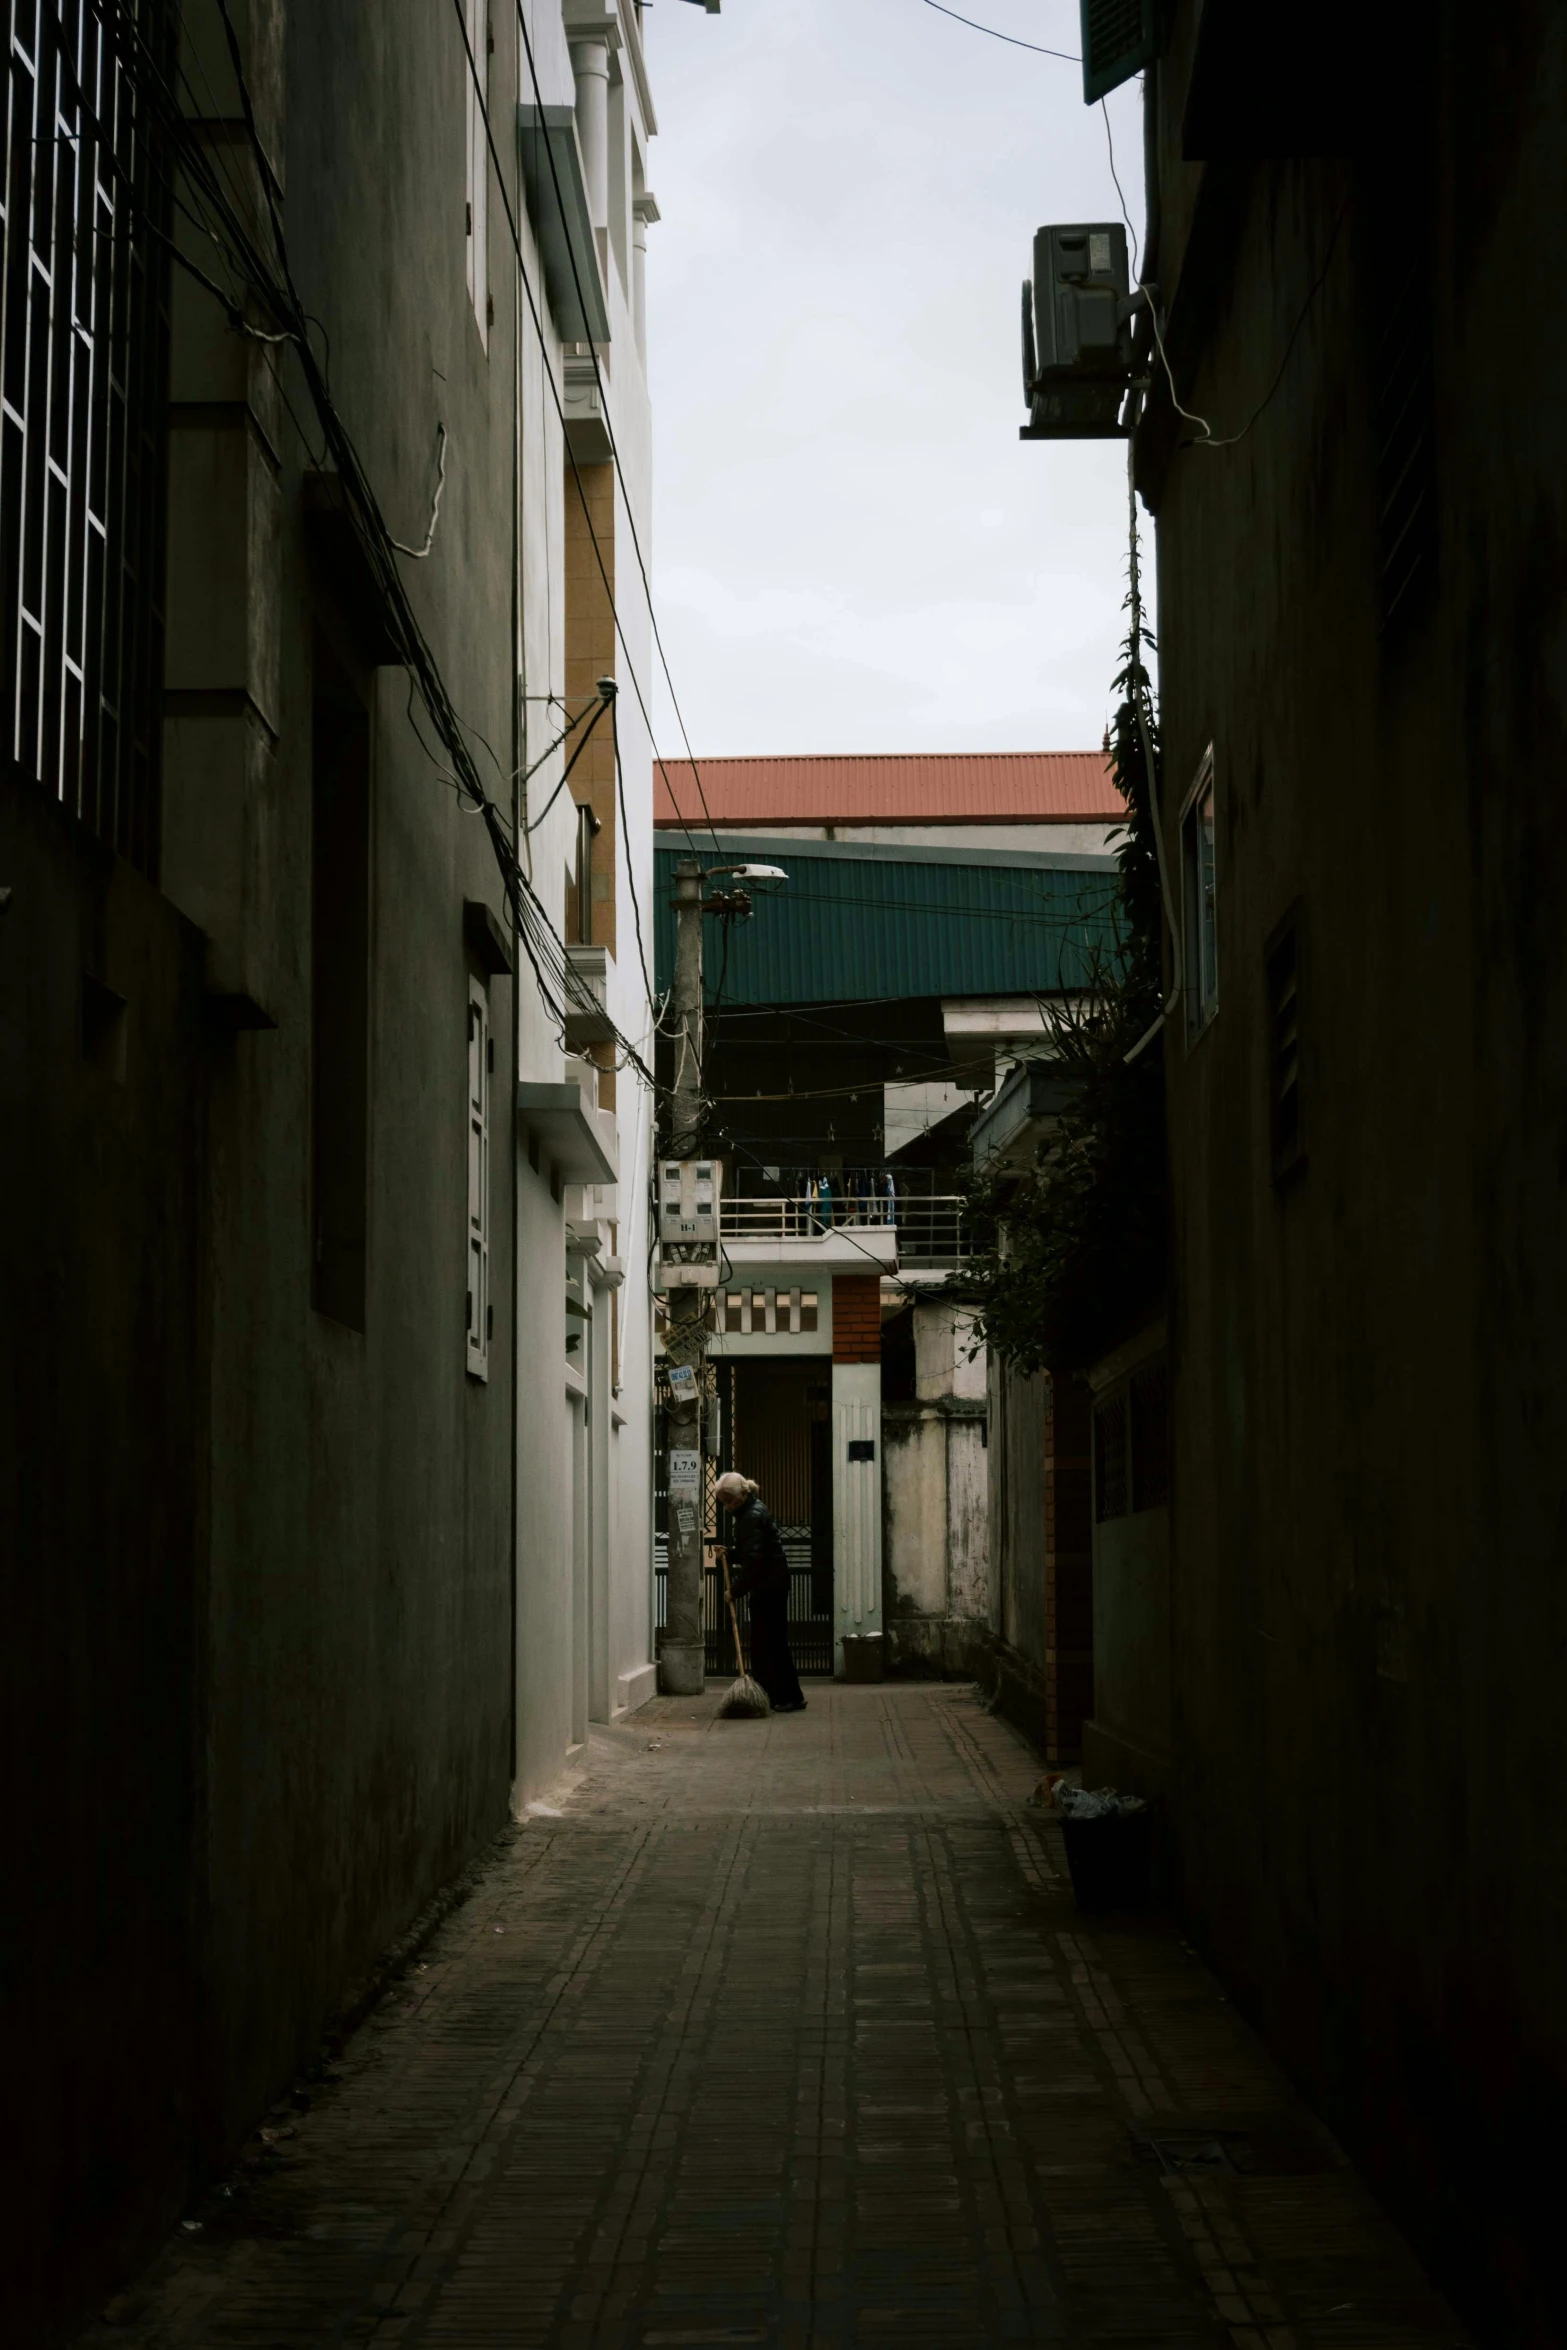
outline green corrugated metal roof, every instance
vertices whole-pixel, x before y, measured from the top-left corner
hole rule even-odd
[[[788,883],[753,887],[754,915],[731,926],[722,995],[727,1003],[782,1004],[894,998],[1031,994],[1076,989],[1115,951],[1115,871],[1097,860],[1029,858],[937,861],[928,854],[902,863],[883,846],[873,857],[857,858],[847,843],[815,856],[781,839],[765,843],[766,858],[785,867]],[[674,958],[673,871],[688,846],[655,850],[655,964],[658,989],[669,986]],[[721,923],[710,916],[705,920],[704,965],[710,998],[725,957]],[[724,860],[761,861],[762,841],[725,841]]]

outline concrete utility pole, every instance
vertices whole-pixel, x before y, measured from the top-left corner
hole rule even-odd
[[[730,920],[749,917],[752,899],[744,888],[731,886],[704,897],[704,884],[726,875],[732,882],[788,880],[781,868],[763,863],[709,868],[693,858],[681,861],[675,869],[676,958],[670,1004],[674,1024],[675,1065],[668,1148],[660,1159],[660,1278],[668,1299],[665,1351],[669,1372],[666,1626],[661,1653],[661,1686],[664,1694],[699,1695],[704,1687],[705,1655],[702,1621],[705,1488],[701,1450],[705,1395],[707,1301],[715,1295],[723,1260],[720,1215],[721,1181],[716,1162],[701,1173],[694,1165],[703,1153],[704,1095],[703,915],[710,912]],[[670,1221],[663,1206],[664,1161],[681,1162],[683,1209]]]
[[[697,1286],[667,1287],[668,1278],[679,1269],[666,1266],[668,1310],[665,1350],[672,1371],[689,1365],[693,1378],[672,1380],[668,1424],[670,1476],[666,1625],[660,1660],[661,1686],[667,1695],[701,1694],[705,1682],[702,1606],[704,1493],[701,1471],[701,1431],[705,1384],[706,1306],[712,1291]],[[671,1004],[676,1045],[668,1156],[683,1161],[698,1156],[702,1131],[703,1000],[702,937],[704,871],[698,860],[686,859],[675,870],[676,955]],[[694,1508],[681,1498],[688,1481],[676,1489],[675,1468],[681,1457],[694,1462]]]

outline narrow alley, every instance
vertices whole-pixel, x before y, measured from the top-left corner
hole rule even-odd
[[[83,2346],[485,2345],[880,2344],[892,2341],[1249,2346],[1249,2350],[1429,2350],[1467,2340],[1339,2153],[1170,1925],[1082,1919],[1071,1901],[1055,1817],[1029,1803],[1040,1769],[1026,1744],[965,1688],[927,1683],[870,1689],[815,1684],[805,1717],[746,1724],[717,1720],[718,1697],[655,1700],[621,1725],[594,1730],[584,1771],[552,1807],[538,1803],[296,2114],[285,2105],[143,2283],[117,2300]]]
[[[1091,2350],[1567,2350],[1554,2148],[1567,2143],[1562,1764],[1567,1426],[1567,338],[1548,299],[1567,194],[1567,0],[1265,8],[1214,0],[6,0],[0,46],[0,1708],[8,2243],[0,2350],[483,2350],[1050,2343]]]

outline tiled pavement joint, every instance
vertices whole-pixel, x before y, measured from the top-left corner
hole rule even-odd
[[[394,2350],[647,2350],[745,2343],[809,2350],[1042,2342],[1093,2350],[1444,2350],[1464,2337],[1346,2164],[1167,1922],[1079,1918],[1055,1822],[1027,1804],[1039,1765],[1015,1733],[954,1687],[812,1688],[806,1716],[744,1724],[716,1720],[717,1699],[658,1702],[595,1738],[562,1815],[525,1828],[348,2047],[342,2080],[167,2253],[83,2350],[311,2350],[354,2341]]]

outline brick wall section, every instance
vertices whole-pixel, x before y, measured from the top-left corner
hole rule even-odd
[[[565,690],[570,718],[595,699],[598,678],[618,674],[613,598],[605,589],[605,572],[612,592],[615,582],[616,488],[612,463],[567,468],[565,487]],[[607,714],[598,724],[574,770],[569,788],[578,803],[588,802],[601,827],[592,850],[592,943],[605,946],[613,959],[616,947],[617,810],[612,731]],[[570,943],[577,938],[575,905],[567,903],[565,937]]]
[[[835,1276],[832,1283],[833,1362],[844,1364],[877,1364],[881,1357],[881,1331],[880,1276]]]
[[[1087,1389],[1071,1381],[1051,1380],[1045,1416],[1044,1547],[1046,1586],[1046,1748],[1049,1761],[1061,1765],[1080,1758],[1083,1721],[1091,1714],[1093,1702],[1090,1443],[1091,1404]]]

